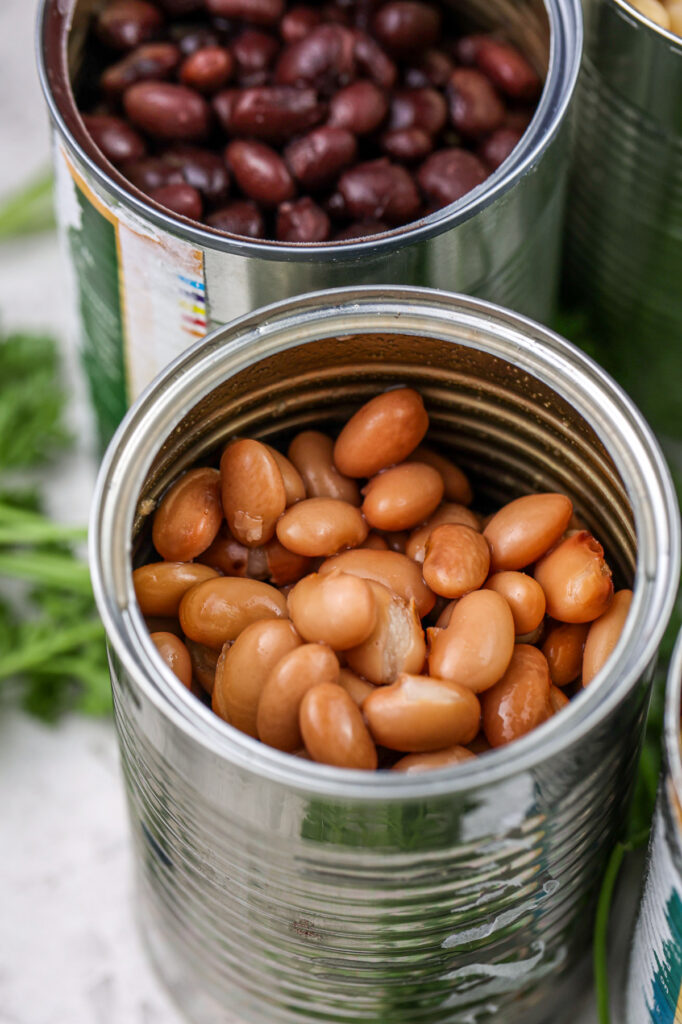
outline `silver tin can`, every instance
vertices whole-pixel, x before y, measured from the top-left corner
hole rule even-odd
[[[424,289],[364,288],[317,293],[265,308],[213,333],[169,367],[130,410],[106,453],[98,482],[91,523],[91,567],[96,598],[109,638],[114,699],[135,851],[140,917],[154,960],[189,1018],[201,1024],[297,1024],[313,1020],[362,1024],[535,1024],[571,1013],[591,932],[590,907],[606,858],[624,820],[643,730],[653,661],[672,606],[680,563],[679,512],[667,468],[650,430],[632,403],[598,367],[570,344],[533,322],[479,300]],[[564,490],[605,547],[620,584],[635,585],[631,615],[609,669],[556,718],[512,746],[452,769],[401,778],[331,769],[279,753],[232,729],[199,702],[159,663],[134,597],[130,571],[159,496],[177,474],[237,433],[271,439],[308,426],[334,429],[363,399],[398,382],[420,389],[431,416],[430,436],[470,473],[482,505],[534,490]]]
[[[682,760],[680,748],[680,738],[682,679],[682,635],[681,631],[671,662],[666,691],[664,738],[664,770],[652,829],[645,886],[630,957],[627,986],[626,1009],[627,1024],[682,1024]]]
[[[498,28],[524,51],[547,82],[532,122],[513,154],[484,184],[454,204],[409,226],[363,241],[301,245],[240,240],[169,214],[127,182],[102,156],[90,140],[75,106],[71,85],[81,67],[92,0],[43,0],[38,43],[39,67],[53,125],[58,215],[76,273],[82,350],[102,437],[110,437],[129,404],[160,370],[204,333],[264,304],[315,289],[381,283],[453,288],[504,304],[545,321],[550,318],[556,290],[568,162],[567,113],[578,73],[582,46],[581,0],[457,0],[463,17],[484,28]]]
[[[572,294],[585,305],[592,318],[599,359],[630,392],[657,429],[673,437],[682,438],[682,398],[678,382],[682,376],[682,64],[682,39],[654,25],[624,0],[585,0],[585,49],[574,109],[574,153],[568,216],[567,280]]]

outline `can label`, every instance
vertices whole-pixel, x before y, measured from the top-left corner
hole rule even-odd
[[[81,353],[90,388],[102,442],[107,442],[131,403],[165,366],[213,327],[207,313],[203,250],[166,232],[103,196],[58,141],[55,154],[58,217],[75,270],[76,295],[81,326]]]
[[[668,799],[670,782],[666,780],[662,787],[652,830],[652,837],[646,884],[638,919],[630,962],[627,999],[627,1017],[629,1024],[682,1024],[682,878],[667,836],[663,802]]]

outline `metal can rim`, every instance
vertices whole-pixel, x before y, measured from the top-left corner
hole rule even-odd
[[[617,7],[626,15],[637,23],[664,39],[682,54],[682,38],[671,30],[666,29],[655,23],[626,0],[610,0]]]
[[[96,484],[90,526],[90,564],[95,597],[112,649],[138,687],[180,729],[219,755],[256,773],[309,792],[383,801],[464,791],[526,769],[573,742],[606,716],[636,684],[654,658],[676,595],[669,582],[680,574],[680,522],[676,496],[667,466],[651,429],[626,393],[589,357],[546,327],[486,301],[432,289],[368,286],[311,293],[272,304],[218,329],[177,358],[142,394],[121,424],[106,453]],[[502,750],[489,753],[481,765],[477,760],[437,772],[368,780],[366,773],[318,766],[277,752],[234,730],[188,694],[168,669],[162,676],[163,692],[154,684],[161,674],[151,659],[153,648],[134,598],[130,568],[132,523],[137,499],[145,475],[159,447],[175,426],[221,379],[254,361],[254,342],[270,342],[271,347],[257,358],[317,338],[367,331],[366,318],[376,318],[373,329],[444,338],[454,323],[468,331],[485,326],[489,339],[471,345],[515,364],[570,400],[606,446],[624,480],[633,508],[638,538],[637,568],[631,617],[607,673],[576,698],[564,715]]]
[[[128,204],[134,211],[164,229],[206,248],[265,259],[300,262],[333,261],[383,253],[434,237],[468,220],[502,196],[535,165],[558,132],[575,89],[583,51],[583,20],[580,0],[543,0],[549,20],[550,50],[548,73],[539,103],[530,125],[509,159],[482,184],[454,203],[416,222],[367,239],[317,243],[287,243],[271,240],[257,241],[241,239],[203,227],[188,219],[171,214],[131,185],[112,165],[105,169],[106,161],[89,139],[75,104],[67,70],[66,41],[75,0],[69,0],[69,10],[65,11],[60,0],[40,0],[36,28],[36,51],[39,80],[53,123],[95,179],[112,193],[118,201]],[[50,19],[62,19],[56,30],[57,41],[50,46]]]
[[[682,743],[681,733],[682,693],[682,629],[680,629],[670,662],[666,684],[664,723],[665,758],[670,773],[675,799],[669,802],[673,805],[670,809],[675,825],[672,831],[679,855],[682,856]]]

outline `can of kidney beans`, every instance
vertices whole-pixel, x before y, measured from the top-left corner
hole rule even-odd
[[[585,0],[585,52],[576,96],[574,154],[568,216],[567,272],[570,289],[591,315],[599,358],[633,396],[657,429],[673,438],[682,438],[682,403],[677,383],[682,375],[682,288],[682,194],[679,187],[682,162],[682,38],[657,26],[623,0]]]
[[[627,396],[586,356],[542,326],[484,301],[425,289],[366,287],[311,294],[257,311],[212,333],[175,361],[133,405],[109,447],[99,476],[91,523],[91,563],[94,591],[109,639],[115,712],[129,802],[142,926],[158,968],[191,1020],[203,1024],[326,1021],[456,1024],[487,1020],[531,1024],[572,1015],[592,926],[591,907],[609,851],[623,823],[637,762],[656,651],[674,600],[680,564],[679,512],[668,470],[651,431]],[[535,490],[569,494],[587,527],[602,540],[618,586],[634,587],[633,605],[623,636],[600,682],[582,691],[562,713],[520,741],[452,768],[420,775],[335,769],[280,753],[225,724],[160,666],[134,594],[131,567],[148,552],[150,517],[163,491],[182,472],[238,434],[278,443],[307,426],[334,432],[365,399],[397,384],[419,389],[430,417],[430,438],[469,474],[482,509]]]
[[[681,631],[671,662],[666,691],[664,738],[664,770],[651,836],[645,886],[630,957],[626,1003],[627,1024],[678,1024],[682,1019],[682,758],[680,748],[680,737],[682,678],[682,635]]]
[[[305,245],[240,239],[170,213],[135,188],[95,147],[78,112],[72,88],[88,57],[86,38],[94,5],[83,0],[43,0],[39,31],[39,58],[42,81],[53,124],[58,213],[76,272],[83,354],[102,437],[109,438],[127,407],[159,370],[207,331],[266,303],[318,288],[373,283],[401,283],[453,288],[500,302],[546,321],[551,314],[556,286],[565,193],[568,144],[566,117],[578,73],[582,41],[580,0],[519,0],[512,4],[498,0],[459,0],[463,29],[497,30],[522,50],[546,82],[533,120],[510,157],[480,186],[455,203],[409,225],[364,239]]]

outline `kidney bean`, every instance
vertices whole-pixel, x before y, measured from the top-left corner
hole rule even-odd
[[[278,40],[268,33],[254,29],[246,29],[231,43],[231,50],[235,62],[237,79],[242,86],[256,86],[265,85],[269,76],[270,69],[280,48]]]
[[[553,711],[550,701],[550,682],[549,669],[545,657],[537,648],[522,644],[516,644],[509,666],[501,680],[481,696],[483,730],[488,741],[493,748],[502,746],[525,735],[552,716]]]
[[[444,51],[432,48],[423,52],[405,72],[405,83],[410,88],[423,88],[427,87],[444,88],[447,84],[454,69],[453,61]]]
[[[552,683],[559,687],[565,687],[581,675],[584,648],[589,624],[556,624],[549,632],[542,646],[542,651],[548,662]]]
[[[209,132],[210,110],[203,97],[184,86],[163,82],[149,81],[135,83],[124,92],[123,102],[127,115],[135,125],[156,138],[177,141],[190,141],[202,138]]]
[[[163,25],[163,16],[156,6],[143,0],[113,0],[99,12],[97,19],[97,32],[103,43],[112,48],[122,50],[132,49],[154,36]]]
[[[190,656],[193,676],[207,694],[211,694],[214,687],[216,669],[219,658],[219,652],[186,638],[185,644]]]
[[[467,745],[467,749],[476,756],[478,756],[488,752],[493,749],[484,734],[482,730],[481,730],[472,742]]]
[[[485,588],[492,590],[501,595],[509,604],[513,617],[516,636],[530,633],[538,628],[544,619],[546,604],[544,591],[533,577],[514,571],[504,571],[492,574],[485,583]]]
[[[354,35],[354,54],[359,72],[369,77],[382,89],[389,90],[395,86],[398,74],[396,65],[375,40],[364,32],[355,30]]]
[[[310,498],[291,506],[278,521],[276,529],[278,540],[289,550],[308,557],[331,556],[344,547],[354,547],[363,542],[369,531],[360,511],[348,502],[327,498]]]
[[[306,693],[314,687],[322,683],[335,684],[339,674],[339,663],[332,650],[324,644],[303,644],[282,657],[271,670],[261,693],[257,711],[257,732],[261,741],[277,749],[292,752],[301,747],[303,741],[299,721],[300,706]]]
[[[444,488],[442,477],[433,467],[417,462],[407,462],[386,470],[371,478],[362,492],[364,496],[362,511],[370,526],[380,530],[395,531],[411,529],[432,514],[442,499]]]
[[[494,515],[483,531],[491,550],[491,571],[523,569],[545,554],[560,538],[566,529],[573,513],[572,503],[565,495],[551,492],[528,495],[509,502]]]
[[[187,689],[191,688],[192,680],[192,664],[188,650],[183,641],[173,634],[168,632],[152,632],[150,637],[163,661],[183,684]]]
[[[307,497],[325,497],[343,500],[357,506],[361,503],[359,489],[355,481],[344,476],[337,470],[333,460],[334,441],[326,435],[317,431],[303,431],[295,436],[288,449],[288,457],[302,477]]]
[[[562,542],[539,561],[535,567],[534,576],[544,591],[547,601],[547,612],[552,618],[571,623],[590,622],[602,615],[611,604],[614,591],[611,571],[605,561],[603,547],[586,531],[579,531]]]
[[[432,137],[417,127],[408,129],[386,132],[381,136],[380,143],[382,149],[387,155],[395,160],[411,163],[422,160],[432,151],[433,145]]]
[[[138,160],[144,156],[146,149],[144,141],[140,135],[121,118],[107,115],[83,115],[83,121],[86,128],[96,145],[110,162],[117,166],[131,160]]]
[[[476,755],[470,751],[467,747],[456,745],[440,751],[407,755],[399,760],[392,766],[392,770],[409,774],[415,774],[420,772],[434,770],[463,762],[468,760],[475,759]]]
[[[456,130],[463,135],[477,137],[486,135],[501,127],[505,117],[505,107],[488,78],[476,69],[466,68],[458,68],[453,71],[448,86],[448,96],[451,121]]]
[[[465,506],[457,503],[447,502],[439,506],[433,515],[422,525],[413,530],[408,539],[405,550],[408,557],[421,565],[424,561],[427,542],[431,534],[436,527],[447,523],[464,525],[480,532],[480,523],[477,515]]]
[[[354,162],[357,156],[357,143],[355,137],[351,132],[339,127],[323,126],[312,131],[290,143],[284,151],[284,158],[291,173],[304,187],[314,189],[331,183],[345,167]]]
[[[437,8],[430,4],[405,0],[397,0],[383,4],[373,19],[373,32],[385,46],[394,53],[403,54],[433,46],[440,34],[441,16]]]
[[[453,681],[468,687],[477,693],[487,690],[501,679],[508,667],[514,651],[515,629],[511,609],[503,597],[494,591],[478,590],[466,595],[455,603],[446,628],[429,630],[430,649],[428,663],[431,676]]]
[[[243,20],[254,24],[275,25],[281,18],[284,12],[284,0],[204,0],[205,7],[209,14],[231,19],[231,18]]]
[[[351,669],[372,683],[379,685],[393,682],[400,672],[419,672],[423,668],[426,652],[425,638],[414,600],[408,602],[386,586],[369,579],[368,583],[374,596],[376,608],[376,623],[373,631],[363,643],[345,651],[346,662]]]
[[[209,94],[215,92],[223,87],[231,77],[234,66],[233,58],[229,51],[222,47],[214,46],[199,49],[185,59],[180,68],[179,77],[182,84],[199,92]]]
[[[615,593],[611,604],[607,611],[591,623],[585,643],[582,667],[582,683],[585,688],[591,682],[608,661],[619,640],[629,612],[633,595],[631,590],[627,589]]]
[[[388,545],[383,536],[379,533],[371,530],[366,539],[361,546],[362,549],[381,550],[385,551],[388,550]]]
[[[486,579],[490,564],[490,548],[484,536],[467,526],[456,523],[447,523],[438,526],[433,529],[426,543],[423,573],[426,583],[435,593],[448,598],[458,598],[482,586]]]
[[[344,198],[337,190],[324,200],[324,208],[332,220],[340,220],[347,219],[349,215]]]
[[[278,208],[276,226],[276,236],[278,240],[293,243],[305,243],[322,242],[329,238],[331,230],[330,220],[325,211],[309,197],[303,197],[297,200],[282,203]]]
[[[340,25],[321,24],[297,43],[290,44],[282,51],[275,69],[275,81],[281,85],[298,86],[307,85],[328,94],[352,81],[356,73],[355,50],[355,38],[350,30]]]
[[[229,135],[244,135],[272,142],[288,141],[291,136],[304,133],[315,126],[324,116],[326,107],[318,101],[315,89],[299,89],[289,86],[265,86],[245,89],[240,92],[230,90],[217,94],[213,100],[214,109]]]
[[[376,747],[365,725],[362,714],[354,701],[342,687],[330,682],[322,682],[306,691],[300,706],[300,730],[307,750],[314,761],[338,767],[359,770],[376,770],[378,763]]]
[[[180,216],[195,220],[200,220],[203,212],[203,206],[200,193],[192,187],[186,184],[171,184],[153,190],[149,193],[149,197]]]
[[[182,55],[187,57],[197,50],[209,46],[219,46],[221,41],[219,33],[205,25],[193,25],[178,24],[169,26],[171,38],[178,46]],[[202,7],[204,0],[200,0]]]
[[[512,45],[489,36],[478,36],[475,43],[475,64],[491,81],[500,90],[514,99],[530,100],[536,98],[542,87],[541,80],[525,57]]]
[[[283,619],[264,619],[253,622],[242,631],[232,645],[226,647],[215,675],[213,698],[214,711],[218,706],[220,716],[236,728],[257,739],[257,712],[259,700],[270,673],[277,663],[287,654],[301,646],[301,640],[291,622]]]
[[[172,43],[160,42],[142,45],[128,54],[119,61],[105,69],[100,78],[100,85],[103,91],[112,97],[118,97],[131,85],[139,81],[164,79],[174,71],[180,62],[180,52],[178,47]]]
[[[454,147],[437,151],[427,158],[417,172],[418,184],[429,200],[442,205],[446,205],[456,201],[486,180],[488,174],[484,166],[475,155],[461,148]]]
[[[197,584],[218,577],[218,572],[208,566],[194,563],[164,562],[146,564],[134,570],[132,577],[136,597],[143,616],[177,616],[181,600],[186,592]]]
[[[191,469],[176,481],[165,494],[154,515],[152,531],[152,541],[158,553],[167,561],[190,561],[211,545],[217,534],[221,524],[223,515],[220,497],[220,475],[217,470],[209,468]]]
[[[306,494],[305,486],[302,478],[297,469],[289,459],[275,448],[269,444],[265,444],[266,449],[268,450],[276,462],[281,474],[285,490],[286,502],[287,507],[305,498]]]
[[[550,685],[549,701],[552,714],[556,714],[570,704],[569,698],[555,685]]]
[[[248,565],[250,549],[234,538],[228,529],[227,524],[223,523],[215,539],[207,549],[197,556],[197,560],[216,569],[225,575],[242,577],[248,575]]]
[[[411,388],[401,388],[379,394],[364,404],[345,424],[334,445],[334,461],[341,474],[352,477],[371,477],[383,469],[402,461],[413,452],[426,433],[429,421],[421,396]]]
[[[419,445],[409,457],[407,461],[417,461],[425,463],[437,469],[443,479],[444,485],[444,496],[447,502],[466,506],[471,504],[473,497],[471,485],[464,472],[449,459],[424,445]]]
[[[230,181],[228,171],[220,157],[209,150],[191,146],[177,145],[165,151],[162,158],[165,163],[179,170],[185,182],[199,192],[207,203],[223,203],[228,196]]]
[[[373,594],[367,582],[359,577],[335,570],[323,575],[314,573],[299,581],[290,592],[287,599],[289,614],[298,632],[306,641],[327,644],[336,651],[342,651],[362,643],[374,629],[376,622],[376,608]]]
[[[132,184],[146,194],[156,189],[167,185],[184,183],[183,176],[179,169],[172,166],[163,159],[156,157],[145,157],[138,160],[132,160],[125,163],[122,167],[122,171]]]
[[[319,9],[309,6],[296,6],[287,11],[283,16],[279,27],[280,33],[285,43],[295,43],[300,41],[308,35],[312,29],[320,25],[321,15]]]
[[[444,128],[447,118],[447,107],[444,97],[434,89],[430,88],[404,89],[395,92],[391,100],[390,113],[387,128],[391,130],[402,130],[412,128],[418,128],[432,135],[436,135]]]
[[[237,235],[259,239],[265,238],[265,223],[262,215],[258,207],[252,200],[236,200],[209,215],[205,220],[208,225],[222,231]]]
[[[384,119],[388,111],[388,104],[385,94],[370,80],[359,80],[339,90],[330,101],[330,109],[329,124],[333,127],[346,129],[360,135],[367,135],[375,131]]]
[[[283,547],[274,536],[262,549],[265,557],[266,571],[266,576],[273,584],[283,587],[295,583],[311,570],[311,562],[309,558],[296,554]],[[258,549],[252,549],[251,554],[253,558]]]
[[[337,685],[341,686],[351,697],[359,708],[367,696],[374,691],[375,687],[347,668],[341,667],[339,673],[339,677],[337,681]]]
[[[493,171],[497,169],[510,155],[522,137],[523,131],[512,128],[502,126],[481,142],[476,155]]]
[[[364,701],[362,709],[375,742],[390,749],[411,752],[437,751],[450,746],[465,744],[474,739],[479,729],[481,710],[478,699],[472,690],[452,682],[402,672],[391,685],[378,688]]]
[[[343,552],[323,562],[319,569],[321,575],[337,571],[374,581],[383,585],[396,593],[408,603],[414,599],[419,616],[423,617],[431,611],[435,603],[435,597],[423,581],[420,569],[409,557],[399,551],[370,549],[363,547]]]
[[[367,220],[354,223],[336,233],[334,239],[339,241],[359,239],[383,233],[390,230],[389,225],[381,221]]]
[[[225,151],[226,160],[237,183],[244,193],[264,206],[275,206],[294,196],[295,186],[284,161],[275,150],[261,142],[238,140],[229,144]]]
[[[234,639],[251,623],[260,619],[287,617],[286,600],[276,588],[260,581],[230,577],[217,577],[198,584],[186,592],[180,601],[179,612],[180,623],[186,636],[195,641],[215,649],[221,648],[224,643]]]
[[[274,535],[276,521],[286,507],[286,492],[281,472],[273,456],[265,445],[256,440],[242,439],[228,444],[221,457],[220,468],[224,514],[230,529],[236,538],[248,547],[256,547],[266,542]]]

